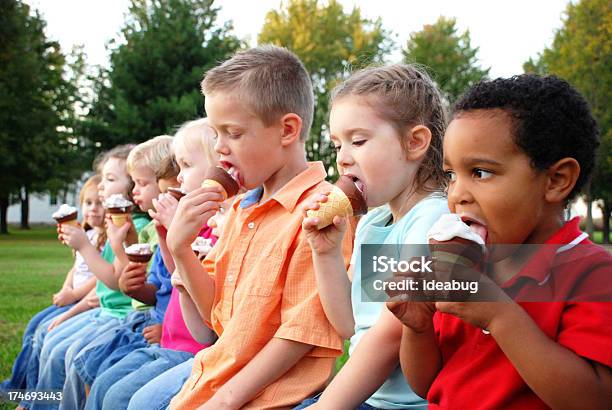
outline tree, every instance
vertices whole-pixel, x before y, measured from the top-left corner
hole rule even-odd
[[[6,214],[12,196],[20,198],[22,205],[21,228],[28,228],[29,193],[47,191],[49,181],[64,181],[73,177],[72,169],[66,168],[74,154],[74,149],[70,126],[73,120],[74,87],[65,77],[65,58],[57,42],[49,41],[44,34],[45,23],[37,12],[32,13],[28,6],[17,0],[1,0],[0,5],[0,156],[4,159],[0,163],[0,233],[8,233]]]
[[[331,89],[348,75],[349,71],[373,63],[382,62],[385,54],[390,50],[392,43],[389,38],[389,33],[384,30],[380,19],[373,21],[362,18],[359,8],[355,8],[349,13],[345,13],[341,4],[335,0],[322,4],[316,0],[291,0],[282,3],[280,10],[272,10],[267,13],[264,24],[258,38],[260,44],[270,43],[290,49],[302,60],[312,79],[315,96],[315,110],[313,124],[309,138],[306,143],[307,156],[309,160],[322,160],[332,179],[336,179],[335,164],[335,151],[331,146],[326,124],[329,110],[329,97]]]
[[[582,0],[577,3],[569,3],[564,15],[562,27],[556,31],[551,47],[545,49],[535,60],[531,59],[522,66],[526,72],[551,73],[567,80],[583,94],[590,105],[601,131],[601,145],[598,152],[598,164],[586,196],[587,205],[590,211],[592,200],[600,200],[602,204],[605,243],[609,243],[610,219],[612,208],[612,104],[611,98],[612,88],[612,36],[612,4],[605,0]],[[592,234],[592,224],[589,213],[588,229]]]
[[[412,33],[405,47],[402,51],[405,61],[409,63],[416,63],[424,65],[445,95],[449,102],[453,103],[467,88],[487,77],[490,69],[480,67],[477,56],[479,48],[471,46],[469,30],[459,35],[455,19],[441,16],[434,24],[424,26],[421,31]]]
[[[203,114],[203,103],[199,85],[204,73],[210,68],[228,57],[242,45],[237,38],[230,34],[231,24],[227,23],[221,27],[215,26],[218,9],[212,6],[214,0],[132,0],[120,40],[111,42],[110,69],[100,71],[94,85],[96,97],[82,130],[88,136],[92,149],[106,149],[122,143],[143,141],[157,135],[171,133],[180,124]]]

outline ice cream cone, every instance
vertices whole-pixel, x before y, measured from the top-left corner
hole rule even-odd
[[[207,172],[205,179],[201,186],[204,187],[221,187],[222,191],[223,199],[224,200],[237,194],[239,190],[239,186],[237,182],[223,169],[219,167],[210,167]]]
[[[120,227],[127,223],[127,218],[128,214],[126,213],[118,213],[114,214],[111,214],[111,219],[113,223],[115,226]]]
[[[318,218],[317,229],[322,229],[330,225],[333,221],[334,216],[358,216],[367,213],[367,206],[362,194],[357,188],[351,179],[342,175],[333,187],[328,196],[327,202],[321,202],[318,210],[307,210],[307,217],[314,217]]]

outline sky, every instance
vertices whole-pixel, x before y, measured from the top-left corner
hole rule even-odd
[[[389,58],[390,63],[401,61],[401,49],[409,38],[410,33],[421,30],[423,25],[433,23],[440,16],[455,17],[460,31],[469,30],[472,46],[480,47],[478,56],[482,66],[491,68],[490,77],[509,76],[522,73],[522,64],[551,44],[556,30],[561,26],[563,13],[569,0],[430,0],[424,1],[402,0],[340,0],[347,12],[355,6],[360,8],[364,17],[372,19],[380,17],[385,28],[393,32],[396,48]],[[24,0],[29,4],[40,11],[47,22],[47,37],[60,42],[66,52],[77,44],[83,44],[90,65],[107,65],[108,54],[104,47],[107,41],[118,36],[130,0]],[[233,20],[235,34],[252,45],[256,45],[257,36],[263,24],[267,12],[280,6],[282,0],[218,0],[214,3],[220,8],[219,21]]]

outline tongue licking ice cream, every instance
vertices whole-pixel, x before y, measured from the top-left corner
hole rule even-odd
[[[142,263],[148,263],[152,256],[152,250],[150,245],[145,243],[139,243],[128,246],[130,247],[125,248],[125,252],[128,258],[131,262]]]
[[[127,215],[132,211],[133,207],[133,203],[125,198],[120,194],[113,194],[106,199],[103,204],[109,214],[111,214],[111,218],[114,224],[119,227],[123,225],[127,222]]]
[[[345,176],[341,176],[333,187],[328,197],[327,202],[321,203],[319,210],[307,210],[307,217],[315,217],[319,219],[317,229],[324,228],[332,223],[334,216],[358,216],[367,213],[367,207],[365,199],[361,191],[356,185],[351,178]]]
[[[235,179],[227,172],[223,168],[219,167],[211,167],[207,170],[205,179],[203,183],[202,182],[202,187],[212,186],[210,187],[219,186],[222,188],[223,200],[236,195],[239,190],[239,185]]]
[[[78,226],[77,218],[78,214],[77,208],[70,206],[66,204],[62,204],[58,210],[51,215],[56,221],[57,223],[62,224],[67,224],[75,226]]]
[[[472,229],[466,224],[461,219],[458,214],[446,214],[441,216],[437,222],[428,231],[427,236],[432,256],[438,260],[450,263],[458,263],[471,268],[476,267],[482,259],[485,249],[485,243],[484,238],[486,234],[484,227],[479,226]]]

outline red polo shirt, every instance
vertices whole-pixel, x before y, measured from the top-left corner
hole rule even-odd
[[[573,299],[577,293],[591,295],[593,300],[612,300],[603,293],[609,291],[612,274],[612,258],[606,250],[593,244],[578,228],[579,219],[575,218],[564,225],[546,244],[564,244],[556,250],[551,247],[543,247],[518,274],[501,286],[519,299],[525,294],[529,300],[549,300],[545,296],[553,292],[555,302],[518,302],[548,337],[579,355],[607,366],[612,366],[612,302],[560,301]],[[521,409],[548,408],[526,384],[491,336],[482,330],[464,322],[454,316],[437,312],[433,318],[443,361],[442,368],[429,390],[427,398],[432,409],[450,408],[455,409]]]

